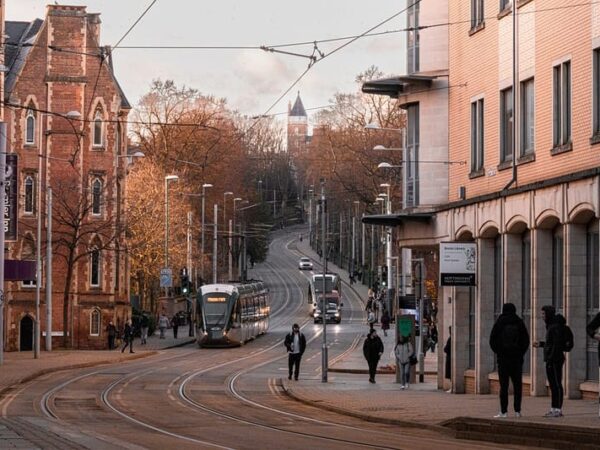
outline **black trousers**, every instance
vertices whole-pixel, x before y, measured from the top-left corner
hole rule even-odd
[[[125,339],[124,341],[124,344],[121,350],[123,353],[128,346],[129,346],[130,352],[133,352],[133,347],[132,349],[133,343],[133,338],[129,339]]]
[[[173,326],[173,331],[174,339],[177,339],[178,337],[178,326]]]
[[[295,379],[297,380],[299,376],[300,364],[302,355],[299,353],[289,353],[288,357],[289,377],[291,378],[293,373]]]
[[[560,361],[550,361],[546,362],[546,372],[551,392],[552,401],[551,406],[553,408],[562,409],[563,402],[564,392],[562,384],[562,369],[564,364],[564,360]]]
[[[507,413],[508,407],[508,400],[509,382],[512,381],[514,393],[514,412],[521,412],[522,390],[522,361],[516,361],[498,361],[498,372],[500,387],[500,404],[502,413]]]
[[[369,378],[370,380],[374,380],[375,378],[377,367],[379,359],[374,360],[372,359],[368,360],[367,360],[369,368]]]
[[[110,336],[109,334],[108,338],[108,342],[109,350],[111,350],[115,348],[115,336]]]

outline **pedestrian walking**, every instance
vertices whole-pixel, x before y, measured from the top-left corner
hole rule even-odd
[[[401,389],[408,389],[410,380],[410,362],[412,357],[414,357],[414,348],[408,336],[401,335],[398,342],[395,347],[394,351],[397,365],[400,371],[400,375]]]
[[[171,321],[171,325],[173,330],[173,335],[174,339],[178,339],[178,332],[179,322],[179,318],[177,314],[175,314],[172,319]]]
[[[363,344],[363,353],[368,364],[369,370],[369,383],[375,383],[375,378],[377,366],[382,354],[383,354],[384,348],[383,344],[375,329],[370,329],[370,330]]]
[[[115,340],[117,332],[116,328],[112,320],[111,319],[108,324],[105,331],[106,331],[108,340],[108,346],[109,350],[113,350],[115,347]]]
[[[443,350],[446,356],[445,363],[444,378],[451,381],[452,375],[452,356],[451,331],[451,327],[449,327],[449,336],[444,346]],[[451,388],[446,392],[451,393],[452,389]]]
[[[367,301],[366,308],[365,306],[365,311],[367,311],[367,312],[373,309],[374,297],[372,297],[370,296]]]
[[[144,313],[141,317],[140,321],[141,333],[141,340],[140,344],[142,345],[146,345],[147,344],[147,340],[149,328],[149,320],[148,316]]]
[[[122,354],[129,345],[130,353],[135,353],[133,350],[133,343],[135,331],[130,318],[126,323],[123,333],[123,338],[124,342],[121,350]]]
[[[572,332],[566,324],[565,318],[560,314],[556,314],[555,308],[551,305],[546,305],[542,307],[542,318],[546,325],[546,332],[545,341],[538,341],[533,343],[534,348],[543,347],[544,360],[546,367],[546,373],[551,392],[551,409],[543,417],[563,417],[562,407],[564,395],[564,390],[562,384],[562,377],[563,367],[565,359],[564,352],[572,349],[574,340]]]
[[[390,315],[386,307],[385,309],[384,307],[381,319],[381,329],[383,330],[384,336],[387,336],[387,330],[389,330],[391,320]]]
[[[376,322],[375,315],[373,311],[374,310],[369,310],[367,316],[367,321],[369,325],[370,330],[373,330],[374,324]]]
[[[514,397],[514,409],[516,418],[521,417],[522,383],[523,362],[530,343],[529,334],[523,321],[516,313],[516,306],[510,302],[503,305],[502,312],[492,328],[489,341],[492,351],[496,354],[500,387],[499,397],[500,401],[500,412],[494,418],[507,418],[509,382],[512,381]]]
[[[355,282],[355,276],[353,271],[349,271],[349,279],[350,285],[353,285]]]
[[[160,339],[165,339],[165,332],[168,327],[169,323],[169,321],[167,317],[164,313],[161,313],[160,317],[159,315],[158,325],[160,332]]]
[[[436,324],[432,322],[430,328],[430,348],[433,354],[434,352],[435,354],[435,348],[437,344],[438,340],[438,332]]]
[[[306,339],[303,333],[300,332],[299,325],[295,323],[292,328],[292,332],[287,334],[284,343],[288,353],[288,367],[289,371],[288,375],[288,379],[291,380],[293,374],[296,381],[297,381],[299,377],[300,365],[301,359],[306,347]]]

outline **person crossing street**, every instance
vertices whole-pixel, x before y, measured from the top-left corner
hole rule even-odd
[[[299,325],[295,323],[292,328],[292,332],[286,335],[284,344],[288,352],[288,364],[289,372],[288,379],[291,380],[293,374],[295,380],[297,381],[299,377],[300,365],[301,359],[306,347],[306,339],[303,333],[300,332]]]

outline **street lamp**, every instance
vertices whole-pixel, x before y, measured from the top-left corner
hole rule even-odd
[[[392,259],[392,228],[387,226],[386,239],[386,264],[388,268],[387,273],[387,278],[386,282],[387,286],[387,301],[388,311],[392,311],[391,304],[392,271],[391,269]],[[392,211],[391,210],[391,184],[387,183],[383,183],[379,186],[387,188],[386,201],[386,214],[390,215]]]
[[[226,225],[226,197],[230,195],[234,195],[234,193],[230,191],[226,191],[228,192],[224,192],[223,197],[224,195],[223,210],[223,223],[225,227]]]
[[[385,169],[396,168],[400,168],[403,166],[401,165],[393,165],[389,163],[385,162],[381,162],[383,163],[379,163],[377,167],[379,169]]]
[[[226,218],[226,197],[230,195],[234,195],[234,193],[230,191],[226,191],[228,192],[224,192],[223,213],[223,226],[225,230],[228,230],[228,261],[231,261],[231,250],[232,238],[231,233],[232,235],[231,223],[228,225]],[[231,270],[228,273],[228,280],[231,280]],[[231,266],[231,264],[228,265]]]
[[[202,184],[202,194],[201,217],[201,276],[204,281],[204,266],[205,244],[205,231],[204,227],[205,221],[205,192],[206,188],[210,188],[214,186],[208,183]]]
[[[168,232],[169,226],[169,220],[168,197],[168,185],[169,181],[176,181],[180,178],[176,175],[166,175],[165,178],[165,245],[164,249],[165,265],[165,269],[169,268],[168,257],[168,250],[169,230]],[[168,297],[168,289],[169,288],[165,287],[165,296]]]
[[[232,235],[230,235],[229,244],[230,249],[229,258],[228,264],[229,280],[233,280],[233,242]],[[238,201],[242,201],[242,198],[238,197],[233,199],[233,216],[232,223],[233,235],[236,231],[236,206]]]

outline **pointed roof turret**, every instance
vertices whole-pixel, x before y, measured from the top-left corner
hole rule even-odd
[[[307,117],[306,111],[301,100],[299,91],[295,102],[291,110],[290,110],[288,115],[294,117]]]

